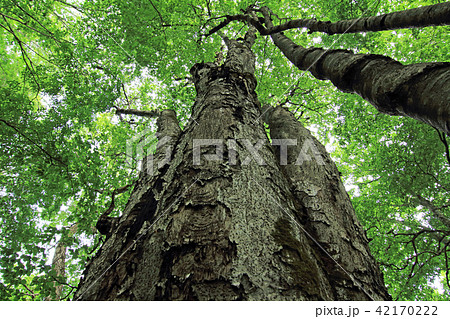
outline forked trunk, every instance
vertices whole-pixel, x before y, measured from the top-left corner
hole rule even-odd
[[[291,179],[286,177],[290,173],[280,168],[279,158],[269,143],[261,116],[261,108],[255,93],[254,58],[251,48],[255,33],[249,32],[244,41],[227,40],[228,50],[226,63],[221,66],[210,63],[196,64],[191,71],[197,91],[197,98],[192,110],[192,119],[181,134],[172,112],[162,113],[159,126],[162,151],[158,149],[153,162],[153,175],[144,174],[138,182],[123,215],[118,221],[116,227],[109,230],[105,244],[88,265],[75,296],[75,300],[307,300],[372,299],[382,300],[388,298],[380,273],[368,250],[364,234],[355,217],[338,177],[317,187],[326,187],[319,192],[326,193],[328,187],[335,187],[337,213],[343,217],[330,218],[330,248],[333,256],[346,267],[356,261],[356,266],[347,271],[352,274],[348,278],[328,260],[304,230],[322,228],[314,225],[318,220],[308,221],[308,206],[300,196],[301,190],[291,187]],[[314,183],[305,175],[306,186]],[[354,239],[355,243],[351,245],[342,242]],[[319,242],[328,240],[327,236],[321,236]],[[327,158],[324,164],[334,168]],[[325,209],[323,215],[334,213]],[[171,155],[170,161],[164,159],[167,154]]]

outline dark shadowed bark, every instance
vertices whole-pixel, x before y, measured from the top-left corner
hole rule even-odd
[[[404,65],[386,56],[367,54],[356,54],[346,50],[327,50],[319,48],[305,48],[296,44],[282,33],[271,34],[271,36],[275,44],[290,61],[301,70],[309,71],[315,77],[321,80],[330,80],[341,92],[356,93],[376,107],[378,111],[391,115],[401,115],[410,117],[428,124],[450,135],[450,63],[424,63]],[[267,27],[271,27],[269,8],[263,8]]]
[[[406,28],[417,28],[433,26],[446,25],[450,24],[450,2],[446,2],[437,4],[375,16],[355,19],[344,20],[336,22],[324,21],[319,21],[315,19],[298,19],[289,21],[286,23],[268,28],[262,33],[265,35],[276,33],[291,29],[300,28],[306,28],[311,32],[323,32],[331,35],[336,34],[364,32],[390,30]]]
[[[76,300],[292,300],[387,299],[387,294],[382,285],[382,278],[367,248],[361,228],[354,219],[333,223],[333,236],[338,236],[330,244],[334,254],[340,251],[343,259],[354,258],[357,263],[350,278],[336,270],[322,254],[303,226],[308,212],[296,193],[285,173],[280,168],[279,160],[268,140],[261,118],[261,108],[255,92],[254,57],[251,48],[255,33],[249,32],[243,41],[227,40],[228,52],[224,65],[209,63],[196,64],[191,70],[197,93],[190,122],[180,134],[174,113],[159,122],[160,142],[167,136],[162,132],[172,132],[171,140],[163,145],[167,148],[154,157],[158,163],[153,175],[142,174],[116,227],[111,229],[102,248],[87,266],[75,296]],[[360,233],[349,237],[361,239],[353,246],[342,244],[341,238],[353,230]],[[361,269],[360,255],[367,256],[366,270]],[[162,153],[171,155],[171,161],[164,160]],[[350,205],[343,200],[341,205]]]

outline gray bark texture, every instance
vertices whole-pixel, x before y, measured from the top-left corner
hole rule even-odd
[[[343,20],[338,22],[320,21],[313,19],[298,19],[289,21],[286,23],[268,28],[264,34],[271,34],[280,32],[291,29],[300,28],[307,28],[310,33],[315,32],[323,32],[331,35],[336,34],[380,31],[407,28],[417,28],[433,26],[446,25],[450,25],[450,1],[438,4],[411,9],[369,17],[364,17],[356,19]]]
[[[329,80],[341,91],[349,93],[356,93],[376,107],[378,111],[386,114],[407,116],[428,124],[450,135],[450,62],[423,63],[404,65],[386,56],[369,54],[356,54],[346,50],[327,50],[314,47],[308,49],[298,45],[280,32],[270,35],[275,44],[290,61],[299,69],[308,71],[316,78],[322,80]],[[263,8],[266,26],[269,28],[273,25],[270,19],[269,8]]]
[[[310,174],[316,174],[314,165],[301,171],[292,168],[292,172],[300,175],[292,178],[288,166],[281,168],[279,157],[270,144],[262,120],[261,106],[255,93],[254,56],[251,50],[255,32],[249,32],[243,41],[227,40],[228,52],[225,64],[204,63],[196,64],[191,70],[197,93],[191,120],[184,130],[180,131],[173,112],[162,112],[159,124],[160,139],[170,135],[172,142],[164,144],[165,149],[153,158],[159,163],[153,175],[142,174],[116,227],[110,230],[103,245],[95,257],[87,265],[75,296],[75,300],[372,300],[389,300],[381,274],[369,251],[363,230],[357,221],[348,198],[336,173],[336,169],[322,147],[317,148],[325,160],[325,169],[317,179]],[[290,115],[269,111],[273,134],[287,134],[295,131],[296,127],[292,122],[285,130],[279,122]],[[196,140],[213,140],[216,145],[197,147]],[[317,242],[332,252],[329,257],[319,248]],[[162,160],[162,153],[171,153],[171,161]],[[346,270],[337,267],[331,257],[342,263]],[[309,133],[303,128],[295,139]],[[193,160],[200,153],[200,164]]]
[[[283,153],[287,160],[280,165],[282,171],[289,181],[293,192],[298,213],[298,218],[319,249],[318,251],[325,267],[325,271],[338,300],[359,300],[364,299],[364,294],[371,296],[379,296],[384,299],[388,299],[380,271],[368,248],[368,240],[364,230],[357,218],[349,197],[340,178],[340,173],[323,145],[287,110],[281,107],[275,109],[269,108],[265,110],[272,140],[282,140],[293,139],[297,144],[276,150],[281,157]]]

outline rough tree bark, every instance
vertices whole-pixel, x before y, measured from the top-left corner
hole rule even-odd
[[[256,16],[249,15],[249,12],[254,10],[253,6],[246,9],[245,14],[229,15],[217,26],[212,29],[209,33],[205,35],[207,37],[221,29],[233,21],[241,21],[254,26],[258,30],[261,35],[269,35],[292,29],[307,28],[309,33],[316,32],[323,32],[331,35],[336,34],[364,32],[369,32],[407,28],[418,28],[445,25],[450,25],[450,3],[446,2],[433,5],[395,12],[376,16],[345,20],[335,22],[325,21],[321,21],[314,19],[295,19],[279,25],[264,26]]]
[[[433,5],[384,14],[378,16],[366,17],[355,19],[344,20],[336,22],[324,21],[319,21],[315,19],[297,19],[289,21],[280,25],[274,26],[266,29],[264,35],[276,33],[291,29],[302,28],[307,28],[310,33],[315,32],[323,32],[331,35],[336,34],[380,31],[407,28],[417,28],[433,26],[446,25],[450,24],[450,2],[446,2]]]
[[[290,61],[299,69],[309,71],[316,78],[322,80],[329,80],[339,89],[344,92],[355,93],[359,95],[376,107],[378,111],[391,115],[397,115],[408,116],[428,124],[450,135],[450,63],[442,62],[404,65],[386,56],[369,54],[356,54],[346,50],[327,50],[314,47],[308,49],[298,45],[281,33],[270,34],[275,44]],[[268,7],[261,8],[264,15],[267,28],[273,27]]]
[[[371,295],[379,295],[388,300],[380,271],[367,246],[368,239],[363,228],[357,218],[349,197],[340,178],[340,173],[323,145],[287,110],[281,107],[273,108],[264,109],[264,114],[268,123],[273,144],[282,144],[276,150],[281,159],[282,153],[286,159],[285,163],[280,162],[282,171],[289,181],[297,205],[302,208],[299,212],[299,219],[312,237],[319,248],[319,252],[327,273],[328,278],[339,300],[353,300],[362,298],[363,288]]]
[[[125,210],[115,228],[109,230],[104,245],[87,266],[75,296],[76,300],[351,300],[389,299],[378,267],[369,252],[366,238],[355,216],[335,169],[323,147],[318,147],[319,156],[323,156],[325,166],[319,178],[328,179],[322,182],[316,180],[310,175],[318,172],[306,167],[295,179],[289,177],[290,167],[280,168],[280,160],[269,143],[261,118],[261,107],[255,92],[254,57],[251,49],[255,36],[255,32],[249,32],[243,41],[227,40],[228,52],[224,65],[209,63],[196,64],[191,70],[198,97],[192,108],[192,120],[181,133],[173,112],[162,112],[159,124],[159,140],[165,139],[163,151],[157,150],[153,164],[156,168],[153,175],[143,174],[136,185]],[[294,124],[286,131],[277,123],[287,116],[276,112],[268,112],[274,135],[296,133]],[[317,243],[331,251],[329,256],[321,250]],[[331,257],[340,262],[345,270],[335,265]],[[171,156],[170,162],[162,158],[169,152]],[[293,138],[306,135],[304,130]]]

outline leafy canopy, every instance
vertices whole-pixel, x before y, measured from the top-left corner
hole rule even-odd
[[[214,60],[217,53],[224,50],[220,36],[202,37],[227,15],[237,14],[250,5],[267,5],[281,18],[312,18],[335,21],[390,12],[432,4],[438,1],[335,0],[318,3],[310,0],[290,1],[135,0],[131,1],[110,0],[61,1],[0,0],[0,142],[2,148],[0,178],[0,255],[0,300],[41,300],[55,297],[55,281],[65,284],[61,298],[70,298],[88,257],[94,254],[102,239],[93,227],[101,213],[109,207],[113,190],[134,182],[138,175],[127,166],[126,140],[147,128],[154,129],[154,120],[115,115],[115,107],[145,110],[170,108],[176,110],[182,125],[188,118],[195,94],[188,72],[193,63]],[[329,147],[343,175],[359,217],[367,230],[373,252],[381,264],[389,290],[395,299],[443,300],[450,294],[448,266],[450,236],[447,222],[450,217],[448,197],[450,189],[448,149],[445,138],[433,129],[413,120],[382,115],[357,96],[340,93],[328,82],[319,81],[293,67],[282,55],[268,37],[259,37],[254,47],[257,58],[258,95],[262,103],[284,104]],[[347,49],[362,53],[385,54],[404,63],[450,61],[449,27],[430,28],[330,36],[298,30],[286,31],[287,35],[304,46]],[[58,277],[50,265],[55,246],[60,240],[67,247],[66,274]],[[248,26],[234,21],[222,31],[230,37],[242,37]],[[132,188],[116,198],[115,216],[121,213]],[[76,224],[77,231],[73,236],[69,229]]]

